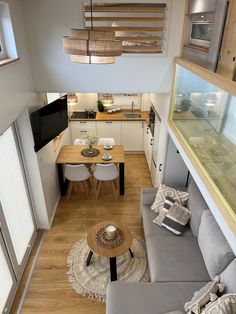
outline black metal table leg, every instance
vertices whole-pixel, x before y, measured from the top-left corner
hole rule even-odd
[[[129,249],[130,254],[133,259],[134,257],[134,255],[131,249]]]
[[[119,177],[120,191],[120,195],[124,195],[125,186],[124,177],[124,163],[119,163]]]
[[[93,251],[92,253],[91,249],[86,260],[86,265],[89,266],[91,259],[93,255]]]
[[[68,180],[64,178],[63,171],[63,165],[61,164],[57,164],[58,174],[60,189],[61,194],[62,196],[66,195],[67,190],[69,181]]]
[[[110,260],[110,277],[111,281],[116,281],[117,279],[117,268],[116,261],[116,257],[111,257]]]

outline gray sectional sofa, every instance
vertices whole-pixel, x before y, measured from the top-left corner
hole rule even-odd
[[[108,285],[106,310],[106,314],[162,314],[171,311],[184,311],[184,304],[191,299],[195,291],[200,289],[216,275],[220,275],[222,281],[226,286],[226,292],[236,292],[236,258],[203,198],[194,181],[192,180],[188,188],[190,194],[187,206],[191,211],[191,219],[189,224],[186,228],[183,236],[176,236],[169,231],[153,223],[153,219],[158,215],[149,209],[155,198],[157,189],[153,188],[143,188],[141,192],[141,214],[143,223],[147,252],[151,281],[150,283],[136,283],[112,282]]]

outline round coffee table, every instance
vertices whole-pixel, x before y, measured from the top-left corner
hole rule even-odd
[[[117,257],[123,254],[128,251],[129,251],[132,258],[134,257],[134,256],[130,248],[131,248],[132,242],[132,235],[128,227],[125,225],[115,221],[105,221],[95,225],[88,230],[87,237],[87,243],[90,249],[86,262],[87,266],[89,266],[89,265],[94,252],[100,256],[111,258],[110,259],[110,275],[111,281],[116,281],[117,279],[117,272],[116,257]],[[104,227],[108,224],[112,224],[111,223],[116,225],[123,233],[124,234],[124,238],[123,242],[119,245],[113,248],[106,248],[98,244],[96,240],[96,235],[99,230]]]

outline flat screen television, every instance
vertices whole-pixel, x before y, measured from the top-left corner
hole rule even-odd
[[[45,106],[34,112],[30,115],[31,125],[35,144],[34,148],[35,152],[39,151],[43,147],[58,135],[65,129],[68,127],[68,123],[67,100],[67,95],[62,97]]]

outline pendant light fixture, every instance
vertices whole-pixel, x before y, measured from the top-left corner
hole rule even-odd
[[[104,105],[110,105],[114,103],[114,99],[112,94],[106,93],[107,94],[103,94],[102,97],[102,101]]]
[[[122,41],[116,40],[114,31],[108,31],[94,30],[93,23],[93,13],[92,9],[93,7],[92,0],[90,0],[91,25],[91,29],[80,29],[70,28],[70,36],[63,37],[63,42],[64,52],[71,55],[71,61],[76,62],[90,64],[110,64],[115,63],[115,57],[122,54]]]

